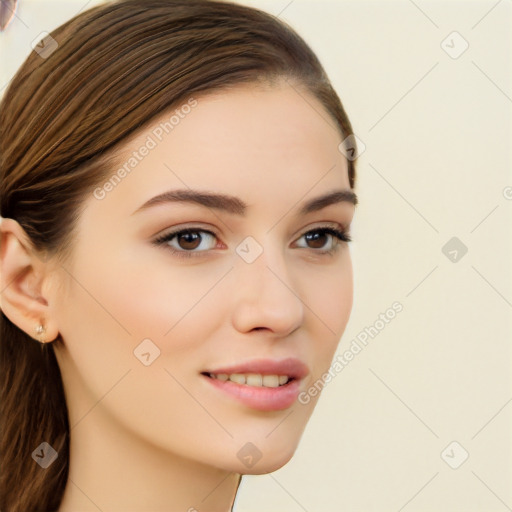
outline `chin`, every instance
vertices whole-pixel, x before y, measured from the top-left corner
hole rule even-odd
[[[239,473],[245,475],[259,475],[271,473],[281,468],[287,464],[291,460],[293,453],[287,457],[283,458],[276,458],[276,460],[265,462],[261,461],[252,468],[249,469],[247,468],[240,469]]]
[[[289,462],[295,453],[298,443],[289,443],[281,443],[277,446],[273,445],[261,448],[261,451],[252,451],[249,449],[246,451],[254,456],[254,460],[250,461],[246,463],[243,456],[237,456],[237,463],[235,468],[230,468],[231,471],[246,475],[255,475],[271,473],[281,468]]]

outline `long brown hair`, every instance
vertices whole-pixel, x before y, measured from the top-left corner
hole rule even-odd
[[[0,215],[17,220],[27,233],[34,248],[43,255],[60,257],[71,249],[72,236],[84,198],[113,170],[108,158],[120,144],[167,110],[189,97],[263,79],[271,81],[281,77],[301,86],[318,98],[330,115],[327,121],[345,137],[353,134],[350,122],[318,59],[305,42],[287,25],[267,13],[237,4],[210,0],[120,0],[95,7],[77,16],[55,30],[45,42],[46,56],[33,51],[13,78],[0,104]],[[2,469],[0,479],[0,511],[5,512],[53,511],[58,509],[67,482],[69,461],[69,423],[63,385],[52,343],[41,345],[11,322],[2,312],[0,316],[0,451]],[[43,442],[48,442],[58,453],[57,459],[45,470],[32,459],[32,453]],[[348,161],[350,186],[355,187],[354,161]],[[59,335],[55,343],[64,343]]]

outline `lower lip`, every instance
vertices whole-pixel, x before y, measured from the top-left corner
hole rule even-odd
[[[204,376],[213,386],[236,399],[248,407],[256,410],[267,411],[274,411],[287,409],[295,402],[299,393],[300,380],[295,379],[284,385],[275,388],[251,386],[239,384],[229,381],[222,381],[218,379]]]

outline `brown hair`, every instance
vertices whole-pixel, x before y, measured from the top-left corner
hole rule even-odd
[[[190,96],[264,79],[270,81],[280,77],[291,80],[318,98],[332,118],[327,119],[345,137],[353,133],[350,122],[318,59],[304,41],[287,25],[267,13],[237,4],[210,0],[120,0],[95,7],[75,17],[50,33],[58,46],[50,55],[32,52],[13,78],[0,104],[0,215],[17,220],[27,233],[34,248],[42,254],[60,257],[68,251],[84,197],[113,170],[109,158],[117,147],[164,112]],[[0,316],[0,453],[2,464],[0,480],[0,510],[5,512],[57,511],[67,482],[69,458],[69,429],[67,409],[60,371],[51,342],[42,346],[11,322],[2,312]],[[58,458],[45,470],[32,459],[32,453],[43,442],[48,442],[58,453]],[[353,189],[355,180],[354,162],[348,160],[349,180]]]

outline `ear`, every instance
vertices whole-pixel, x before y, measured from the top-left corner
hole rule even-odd
[[[58,335],[58,329],[49,314],[48,302],[44,295],[45,283],[49,275],[49,265],[33,247],[27,234],[18,222],[10,218],[0,218],[0,308],[9,320],[33,338],[39,341],[43,338],[45,342],[54,340]],[[37,334],[36,329],[40,324],[44,326],[45,332],[41,335]]]

